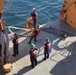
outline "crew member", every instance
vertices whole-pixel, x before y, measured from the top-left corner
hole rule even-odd
[[[30,45],[31,49],[29,51],[30,56],[31,66],[33,69],[37,64],[37,58],[36,57],[38,49],[34,46],[36,45],[32,43]]]
[[[15,32],[14,37],[12,41],[13,43],[13,52],[14,52],[13,56],[16,57],[16,54],[19,54],[18,45],[19,45],[18,42],[18,36]]]
[[[33,8],[32,11],[31,15],[33,20],[34,28],[36,28],[37,20],[38,14],[35,8]]]
[[[46,60],[46,58],[49,58],[49,54],[51,43],[50,44],[50,39],[48,37],[45,39],[44,46],[44,56],[43,60]]]
[[[37,28],[33,30],[32,33],[31,37],[28,43],[29,44],[31,44],[32,39],[34,38],[34,41],[37,42],[37,37],[40,32],[39,25],[37,23],[36,27]]]

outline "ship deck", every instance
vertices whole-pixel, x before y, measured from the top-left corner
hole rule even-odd
[[[3,72],[3,70],[0,70],[0,75],[76,75],[76,30],[75,30],[68,25],[66,24],[62,21],[54,21],[56,22],[48,23],[44,24],[44,27],[42,28],[40,33],[37,38],[37,42],[35,44],[38,49],[39,49],[38,54],[37,61],[38,59],[38,65],[34,68],[32,69],[30,65],[31,65],[30,60],[29,54],[28,53],[30,48],[29,44],[26,43],[28,42],[30,37],[26,38],[27,37],[20,37],[19,40],[19,55],[18,55],[15,57],[12,56],[13,53],[12,42],[10,39],[10,53],[11,61],[13,66],[13,70],[12,68],[11,72],[7,73]],[[51,42],[51,46],[50,55],[49,59],[48,59],[44,61],[42,60],[44,56],[44,52],[43,45],[44,42],[46,37],[49,37]],[[64,34],[68,33],[68,36],[64,39],[60,39],[61,34],[62,34],[66,33]],[[28,34],[30,34],[29,32]]]

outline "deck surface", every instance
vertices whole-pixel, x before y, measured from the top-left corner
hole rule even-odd
[[[75,30],[68,25],[61,21],[55,21],[55,22],[44,24],[45,25],[44,28],[46,28],[50,27],[50,26],[59,30],[64,31],[68,33],[70,33],[70,35],[65,39],[64,40],[60,39],[59,38],[61,37],[52,34],[49,32],[50,33],[46,32],[48,31],[42,30],[40,33],[37,38],[37,42],[35,44],[38,49],[39,47],[39,53],[37,58],[38,62],[38,65],[34,68],[32,69],[30,65],[31,65],[30,60],[29,54],[28,54],[30,47],[27,43],[29,40],[29,38],[21,37],[19,39],[19,55],[18,55],[15,57],[12,56],[13,52],[12,43],[10,40],[10,55],[13,67],[12,71],[8,73],[4,73],[1,69],[0,71],[0,75],[76,75],[76,30]],[[48,59],[44,61],[42,60],[44,56],[44,53],[43,44],[46,37],[49,37],[51,42],[51,46],[50,55],[49,59]],[[55,33],[56,35],[56,30]]]

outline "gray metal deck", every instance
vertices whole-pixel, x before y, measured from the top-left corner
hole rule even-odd
[[[37,58],[38,62],[38,65],[33,69],[31,68],[30,63],[30,58],[28,52],[30,48],[30,47],[27,43],[29,40],[29,38],[27,38],[23,37],[19,38],[19,55],[16,57],[14,57],[12,56],[13,52],[12,46],[12,42],[10,40],[10,54],[13,67],[13,70],[12,71],[8,73],[4,73],[1,69],[0,74],[1,75],[76,75],[76,30],[75,30],[68,25],[61,21],[55,21],[55,22],[44,24],[45,25],[44,28],[50,27],[50,26],[59,30],[68,32],[69,33],[74,35],[69,36],[64,40],[59,39],[59,37],[47,32],[48,31],[41,31],[40,35],[39,33],[37,40],[38,38],[38,42],[35,43],[36,47],[40,48],[39,49],[39,54]],[[49,37],[51,41],[52,47],[51,45],[50,58],[45,61],[42,60],[44,56],[43,43],[46,37]]]

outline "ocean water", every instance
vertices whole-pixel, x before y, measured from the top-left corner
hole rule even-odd
[[[3,20],[7,20],[6,26],[14,26],[23,28],[24,27],[26,23],[26,19],[29,17],[30,17],[32,9],[32,8],[36,8],[36,9],[38,13],[38,22],[39,24],[43,24],[48,22],[52,22],[56,20],[59,20],[60,16],[60,12],[62,4],[64,0],[5,0],[5,2],[3,10],[3,14],[2,18]]]

